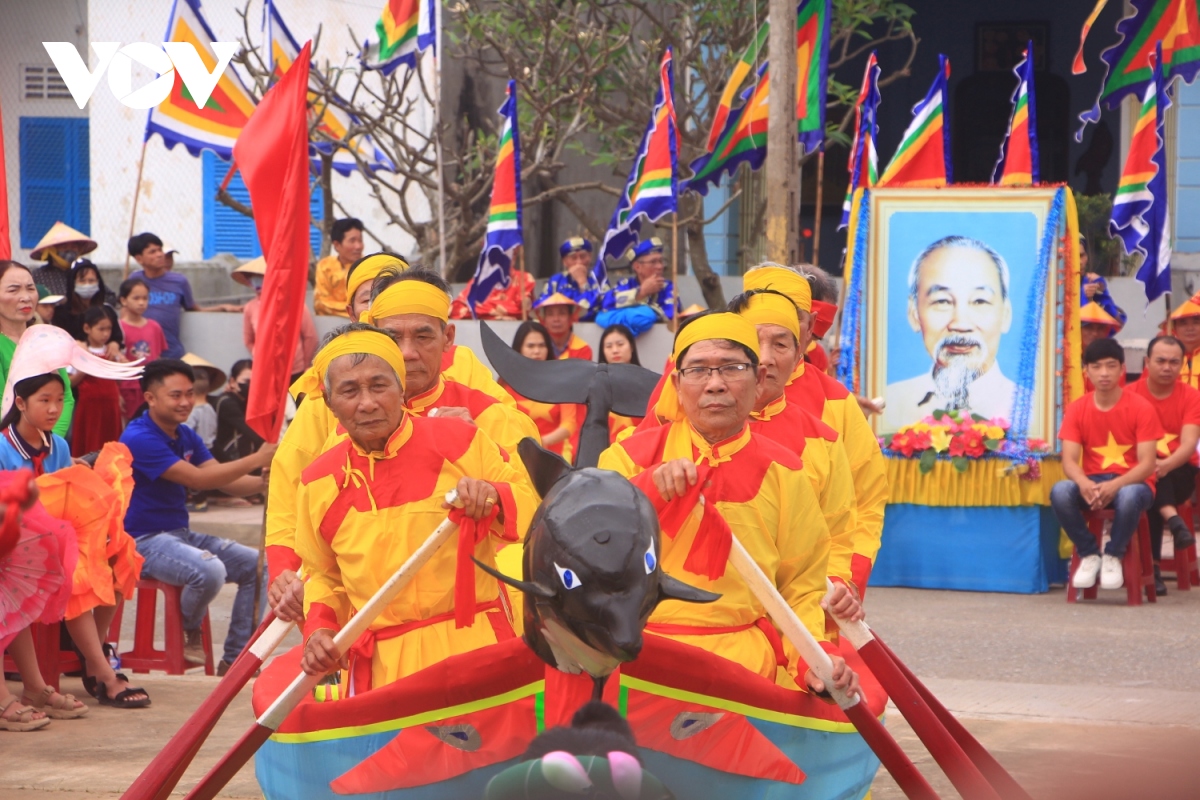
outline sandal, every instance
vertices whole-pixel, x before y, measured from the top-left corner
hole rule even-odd
[[[21,699],[23,703],[45,714],[52,719],[76,719],[87,715],[90,707],[78,701],[72,694],[60,694],[47,684],[37,698],[32,698],[23,693]]]
[[[21,705],[15,695],[10,695],[6,701],[0,702],[0,730],[19,732],[27,732],[37,730],[47,726],[51,721],[48,716],[43,716],[39,719],[34,719],[35,714],[40,713],[36,709]]]
[[[148,693],[141,687],[130,687],[121,691],[114,697],[109,697],[107,687],[101,684],[97,688],[98,694],[97,698],[100,704],[118,708],[131,709],[148,707],[151,703]],[[117,679],[128,683],[128,677],[122,673],[116,673]],[[145,696],[136,700],[132,696],[139,693]]]

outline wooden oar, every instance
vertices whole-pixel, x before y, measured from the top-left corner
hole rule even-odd
[[[849,696],[835,687],[832,677],[833,664],[829,656],[820,646],[770,580],[734,535],[729,560],[765,609],[784,637],[790,641],[803,659],[824,684],[827,690],[908,797],[917,800],[938,800],[937,794],[881,723],[857,696]]]
[[[272,611],[263,621],[246,647],[214,689],[122,796],[122,800],[166,800],[227,707],[291,630],[294,623],[276,619]]]
[[[831,614],[843,635],[859,654],[946,775],[965,800],[1000,800],[999,788],[990,783],[981,770],[900,670],[897,664],[882,647],[865,622],[842,619]],[[1015,797],[1006,792],[1004,797]],[[827,581],[828,590],[833,585]]]
[[[282,723],[294,708],[310,693],[322,677],[301,672],[281,695],[264,711],[230,751],[213,767],[187,796],[185,800],[211,800],[246,763],[260,747]],[[335,636],[333,641],[339,652],[345,654],[371,624],[400,593],[443,544],[453,536],[459,526],[446,518],[439,526]],[[449,505],[459,505],[457,492],[452,490],[445,498]]]

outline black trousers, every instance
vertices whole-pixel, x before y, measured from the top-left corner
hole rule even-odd
[[[1196,488],[1196,477],[1200,469],[1189,463],[1185,463],[1157,480],[1154,503],[1147,515],[1149,527],[1153,558],[1155,562],[1160,561],[1165,524],[1158,510],[1165,506],[1178,506],[1191,498]]]

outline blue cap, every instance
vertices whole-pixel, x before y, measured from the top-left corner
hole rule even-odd
[[[579,251],[592,252],[593,247],[590,241],[582,237],[570,237],[560,245],[560,256],[565,258],[568,254]]]
[[[635,260],[651,253],[662,253],[664,249],[663,241],[657,237],[650,237],[634,246],[627,253],[627,257],[631,263]]]

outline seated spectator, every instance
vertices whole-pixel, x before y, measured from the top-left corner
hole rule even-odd
[[[0,260],[0,384],[7,381],[19,340],[34,321],[37,296],[36,284],[28,267],[12,260]],[[62,412],[54,431],[57,435],[66,436],[73,418],[74,398],[72,393],[67,391]],[[64,385],[69,385],[69,377],[64,369],[59,371]]]
[[[246,403],[248,399],[252,374],[252,360],[243,359],[234,363],[230,373],[230,379],[224,391],[216,402],[217,430],[213,454],[219,462],[227,463],[252,455],[263,443],[263,439],[246,424]]]
[[[1101,338],[1114,337],[1116,333],[1120,331],[1122,323],[1116,319],[1095,302],[1091,302],[1084,305],[1080,310],[1081,332],[1081,354],[1094,341]],[[1084,391],[1089,392],[1095,390],[1084,374]],[[1126,385],[1126,376],[1123,371],[1119,378],[1120,385]]]
[[[118,383],[113,380],[87,375],[76,370],[70,377],[76,396],[71,452],[77,458],[100,450],[106,443],[119,440],[122,431],[124,418],[121,406],[122,402]],[[91,306],[85,313],[82,328],[86,340],[80,344],[94,355],[112,361],[126,361],[119,349],[114,358],[109,345],[114,325],[104,306]]]
[[[574,358],[591,361],[593,355],[590,345],[574,333],[573,324],[577,321],[580,310],[578,304],[570,297],[560,294],[544,295],[534,307],[534,314],[550,335],[551,359],[561,359]]]
[[[115,307],[117,300],[116,295],[107,289],[97,267],[88,258],[79,258],[73,263],[69,273],[65,302],[56,307],[51,323],[64,329],[79,341],[84,341],[83,326],[84,315],[89,308],[111,305]],[[112,340],[111,355],[115,357],[123,346],[123,337],[118,329]]]
[[[333,253],[318,261],[315,272],[314,308],[316,315],[347,317],[347,274],[353,264],[361,258],[364,250],[363,223],[357,218],[344,218],[333,221],[330,234]]]
[[[1148,516],[1156,586],[1158,594],[1167,594],[1159,566],[1165,524],[1172,532],[1176,552],[1193,545],[1195,538],[1177,511],[1177,507],[1190,499],[1196,487],[1196,478],[1200,465],[1196,450],[1200,435],[1200,392],[1179,382],[1183,358],[1183,345],[1174,337],[1160,336],[1151,340],[1147,348],[1141,379],[1133,383],[1130,389],[1148,401],[1155,408],[1166,435],[1157,444],[1156,482],[1154,503]]]
[[[579,321],[592,322],[600,309],[603,289],[592,272],[592,257],[593,247],[590,241],[582,237],[571,237],[560,245],[560,254],[563,270],[550,277],[538,301],[555,294],[561,294],[575,301],[579,308]]]
[[[209,402],[209,395],[213,390],[224,387],[227,379],[225,373],[206,360],[188,352],[181,360],[191,366],[194,374],[193,395],[195,405],[186,423],[200,438],[206,447],[212,450],[215,445],[218,426],[217,414],[213,404]]]
[[[1127,314],[1115,302],[1108,290],[1106,280],[1097,273],[1088,271],[1089,264],[1086,237],[1080,235],[1081,304],[1095,303],[1118,322],[1118,327],[1123,326],[1127,320]]]
[[[51,294],[49,289],[43,285],[37,284],[37,305],[35,310],[37,318],[44,324],[51,324],[53,319],[54,311],[61,303],[65,302],[65,296]]]
[[[198,665],[204,662],[200,625],[209,605],[226,581],[238,584],[219,674],[224,674],[245,645],[257,624],[253,616],[256,580],[265,598],[265,573],[257,572],[258,551],[227,539],[190,531],[186,490],[220,490],[236,496],[265,492],[265,478],[249,476],[251,471],[268,467],[276,445],[268,444],[249,457],[223,464],[216,462],[197,435],[184,424],[193,409],[194,374],[190,366],[176,359],[160,359],[147,366],[142,379],[147,412],[131,421],[121,438],[133,454],[134,489],[125,520],[125,529],[135,538],[138,552],[146,559],[141,575],[182,587],[181,604],[185,633],[185,658]]]
[[[97,242],[60,221],[55,223],[37,244],[30,254],[31,260],[47,262],[33,271],[35,280],[39,284],[46,286],[52,295],[66,296],[69,272],[72,265],[77,258],[93,251],[97,248]]]
[[[615,324],[609,326],[603,331],[600,341],[598,363],[607,364],[627,363],[640,366],[635,336],[625,325]],[[643,417],[628,417],[609,412],[609,423],[610,443],[618,440],[624,431],[632,431],[642,421]]]
[[[530,274],[514,268],[510,274],[510,282],[508,287],[497,286],[484,300],[476,304],[474,318],[490,320],[517,320],[523,317],[523,308],[528,309],[532,307],[536,282]],[[449,315],[451,319],[473,319],[472,311],[468,302],[469,293],[473,285],[473,278],[453,301]]]
[[[156,321],[145,316],[149,300],[149,288],[146,282],[139,278],[131,278],[122,282],[119,291],[119,300],[121,311],[119,322],[125,341],[125,359],[131,362],[141,360],[144,364],[160,358],[168,346],[162,328]],[[138,380],[124,380],[119,382],[126,421],[132,419],[142,405],[142,391]]]
[[[1071,581],[1075,589],[1093,588],[1099,573],[1101,589],[1120,589],[1123,585],[1122,558],[1138,527],[1139,517],[1153,504],[1157,444],[1164,434],[1154,407],[1135,392],[1123,390],[1117,380],[1124,371],[1124,350],[1116,340],[1106,338],[1094,341],[1083,354],[1084,368],[1096,389],[1071,403],[1065,410],[1059,436],[1062,441],[1062,468],[1068,479],[1056,483],[1051,492],[1051,505],[1058,521],[1079,552],[1080,563]],[[1082,512],[1109,508],[1116,512],[1103,556]]]
[[[176,359],[182,356],[186,350],[180,339],[180,328],[183,311],[221,312],[234,312],[242,310],[239,306],[227,304],[202,307],[195,302],[190,284],[186,276],[171,270],[171,255],[164,250],[162,240],[153,233],[146,232],[133,236],[128,242],[128,252],[142,269],[131,274],[130,278],[143,280],[149,288],[148,304],[143,314],[156,322],[161,326],[167,342],[163,357]]]
[[[625,324],[637,337],[647,331],[657,322],[670,322],[674,318],[677,307],[674,284],[664,277],[665,259],[663,255],[663,243],[658,237],[652,237],[631,248],[627,255],[631,262],[633,275],[622,279],[603,296],[601,313],[596,317],[597,324],[604,326],[615,324]]]
[[[1185,352],[1183,366],[1180,377],[1181,381],[1194,388],[1200,389],[1200,292],[1182,303],[1170,313],[1166,332],[1171,334],[1183,344]]]
[[[266,263],[262,256],[247,262],[233,271],[232,276],[234,280],[253,289],[256,295],[243,307],[243,341],[247,350],[253,355],[260,319],[261,299]],[[312,314],[305,305],[303,309],[299,333],[299,339],[293,359],[289,384],[296,381],[304,371],[308,369],[318,348],[318,336]]]

